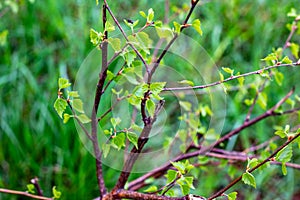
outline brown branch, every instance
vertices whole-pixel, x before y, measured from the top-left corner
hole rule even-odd
[[[270,66],[266,67],[263,69],[258,70],[242,74],[234,76],[232,76],[222,81],[217,81],[209,84],[196,86],[190,87],[182,87],[168,88],[164,88],[163,91],[170,91],[187,90],[200,89],[204,89],[210,87],[222,84],[222,83],[226,82],[239,78],[249,76],[249,75],[260,74],[265,70],[269,70],[273,68],[284,67],[288,67],[299,66],[300,64],[300,63],[296,62],[298,63],[287,64],[283,64]]]
[[[286,142],[281,146],[274,151],[270,156],[260,163],[256,165],[256,166],[249,170],[247,171],[250,173],[251,173],[266,163],[270,161],[271,161],[271,159],[275,157],[278,152],[287,146],[297,138],[300,136],[300,133],[298,133],[290,140]],[[210,197],[206,199],[209,200],[211,200],[216,198],[220,196],[226,191],[232,187],[236,184],[241,180],[242,180],[242,175],[241,175],[230,183],[225,187],[214,194]]]
[[[34,199],[45,200],[53,200],[53,198],[46,197],[37,195],[34,195],[26,192],[20,191],[12,190],[1,188],[0,189],[0,193],[14,194],[17,195],[26,196]]]
[[[290,46],[290,41],[293,36],[295,33],[297,29],[298,28],[296,22],[297,24],[297,21],[299,20],[295,19],[292,24],[290,33],[288,37],[285,42],[284,47],[283,45],[283,50],[284,50],[288,47]]]
[[[192,152],[180,155],[170,161],[175,162],[191,158],[197,156],[205,154],[208,151],[212,149],[223,142],[229,139],[233,136],[239,133],[243,130],[251,126],[268,117],[273,116],[287,114],[291,113],[293,112],[283,113],[276,113],[275,110],[281,105],[293,94],[294,90],[294,87],[289,93],[274,106],[261,115],[251,120],[237,128],[233,130],[212,144],[207,147],[204,147],[199,150]],[[151,177],[155,177],[156,178],[161,176],[172,166],[169,162],[149,172],[133,181],[128,184],[128,189],[133,190],[139,189],[144,183],[145,180]],[[294,113],[297,109],[294,109]]]
[[[30,180],[30,181],[34,186],[36,190],[38,195],[41,196],[43,196],[43,191],[42,191],[38,182],[40,180],[36,177]]]

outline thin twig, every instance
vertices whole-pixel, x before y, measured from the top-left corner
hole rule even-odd
[[[40,180],[36,177],[32,179],[31,178],[31,182],[34,186],[36,190],[38,195],[41,196],[43,196],[43,193],[40,186],[38,182]]]
[[[12,190],[1,188],[0,189],[0,193],[14,194],[17,195],[26,196],[34,199],[45,200],[53,200],[53,198],[46,197],[42,196],[34,195],[26,192],[20,191]]]
[[[258,70],[242,74],[234,76],[228,77],[230,78],[225,79],[222,81],[217,81],[209,84],[196,86],[190,87],[180,87],[168,88],[164,88],[163,91],[170,91],[187,90],[200,89],[204,89],[210,87],[222,84],[222,83],[226,82],[239,78],[249,76],[249,75],[260,74],[265,70],[269,70],[274,68],[283,67],[288,67],[299,66],[300,64],[300,63],[294,63],[290,64],[283,64],[270,66],[266,67],[263,69]]]

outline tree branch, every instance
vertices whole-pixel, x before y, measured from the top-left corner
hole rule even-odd
[[[265,70],[269,70],[273,68],[284,67],[288,67],[299,66],[300,64],[300,63],[296,62],[298,63],[287,64],[283,64],[270,66],[266,67],[263,69],[258,70],[246,73],[240,75],[232,76],[222,81],[217,81],[209,84],[196,86],[190,87],[182,87],[168,88],[164,88],[163,91],[170,91],[187,90],[200,89],[204,89],[210,87],[222,84],[222,83],[226,82],[239,78],[249,76],[249,75],[260,74]]]
[[[3,193],[12,194],[26,196],[34,199],[45,200],[53,200],[53,198],[45,197],[31,194],[26,192],[20,191],[12,190],[1,188],[0,189],[0,193]]]

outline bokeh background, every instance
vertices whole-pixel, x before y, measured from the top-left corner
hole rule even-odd
[[[46,0],[40,1],[33,1],[1,0],[0,15],[0,31],[8,30],[7,42],[1,43],[0,49],[0,187],[25,191],[31,178],[38,177],[46,196],[51,196],[51,188],[55,185],[63,194],[62,199],[91,199],[98,196],[94,160],[81,143],[73,123],[63,124],[53,108],[53,103],[57,96],[57,81],[59,77],[67,75],[73,83],[76,73],[84,59],[94,48],[89,40],[89,32],[90,28],[101,30],[101,7],[96,5],[94,1],[73,0],[55,1]],[[204,34],[201,38],[193,30],[185,32],[197,40],[209,54],[218,66],[231,67],[241,72],[256,70],[262,65],[260,59],[270,53],[273,47],[279,47],[283,45],[289,33],[285,25],[292,20],[285,15],[289,10],[299,4],[298,0],[281,1],[277,0],[258,0],[248,1],[244,0],[218,1],[203,1],[192,18],[200,18]],[[282,177],[280,166],[256,175],[259,189],[255,190],[242,184],[237,185],[234,189],[242,191],[244,199],[292,199],[299,190],[300,182],[295,178],[300,175],[297,170],[289,170],[288,176]],[[164,1],[129,0],[127,1],[109,1],[111,8],[121,22],[125,18],[136,19],[141,18],[138,13],[140,10],[147,11],[151,6],[154,10],[156,19],[164,20]],[[200,183],[194,193],[206,195],[228,182],[224,177],[229,171],[216,169],[216,176],[209,176],[203,172],[200,176]],[[260,123],[239,138],[240,142],[249,147],[254,138],[261,142],[272,136],[272,118],[264,123]],[[233,91],[228,99],[227,113],[228,117],[224,127],[225,132],[231,129],[239,120],[244,108],[239,97]],[[270,105],[282,97],[291,85],[297,83],[295,76],[286,77],[284,85],[275,89],[268,87]],[[185,9],[190,1],[171,0],[169,10],[170,20],[182,20],[186,13]],[[105,176],[108,188],[112,187],[118,177],[119,172],[105,166]],[[0,199],[26,199],[15,195],[0,194]],[[283,124],[288,119],[281,118]],[[293,39],[299,42],[299,36]],[[295,152],[295,163],[298,157]]]

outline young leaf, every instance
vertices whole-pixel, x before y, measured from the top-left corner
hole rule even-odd
[[[290,48],[291,48],[291,52],[296,59],[299,59],[299,45],[295,43],[291,43]]]
[[[277,159],[275,160],[281,162],[285,163],[290,161],[292,157],[293,154],[292,147],[290,144],[289,146],[287,146],[278,152],[275,159]]]
[[[270,54],[264,58],[260,60],[265,61],[274,61],[275,62],[276,61],[277,63],[278,59],[276,53],[272,53]]]
[[[190,193],[190,187],[187,185],[183,183],[182,184],[178,183],[183,194],[184,195],[186,195]]]
[[[233,70],[230,68],[222,67],[222,70],[227,73],[231,75],[232,76],[233,76],[234,70]]]
[[[81,114],[81,115],[76,116],[80,122],[84,124],[87,123],[91,122],[91,119],[86,116],[85,114]]]
[[[154,12],[152,8],[151,7],[148,11],[147,22],[150,23],[153,21],[154,17]]]
[[[194,83],[191,81],[187,80],[184,80],[177,82],[181,84],[186,84],[190,86],[194,86]]]
[[[31,194],[35,194],[35,186],[32,184],[28,184],[26,185],[27,187],[27,192]]]
[[[115,52],[117,52],[121,51],[121,40],[118,38],[109,38],[108,41],[109,44],[111,45]]]
[[[102,146],[102,149],[104,158],[106,158],[109,153],[111,145],[109,144],[105,144],[105,142]]]
[[[68,96],[72,97],[76,97],[74,98],[79,97],[78,91],[67,91],[68,95]]]
[[[178,172],[174,170],[168,170],[166,175],[165,175],[167,179],[167,183],[172,183],[170,182],[174,181],[177,176]]]
[[[145,12],[141,11],[139,13],[143,18],[147,19],[147,16]]]
[[[138,143],[137,145],[138,140],[138,136],[133,132],[127,132],[126,135],[128,140],[132,143],[133,143],[136,148],[137,150],[138,148]]]
[[[293,63],[292,60],[290,60],[288,56],[285,56],[281,61],[281,63],[286,64],[292,64]]]
[[[157,35],[158,35],[160,39],[169,39],[173,37],[173,31],[168,27],[155,27],[156,29]]]
[[[99,32],[99,33],[93,29],[90,29],[90,42],[95,46],[99,44],[101,40],[102,35],[103,34]]]
[[[155,113],[155,104],[153,100],[150,99],[146,101],[146,108],[150,116],[153,117]]]
[[[281,86],[284,78],[284,76],[281,72],[277,71],[276,73],[275,71],[275,80],[278,85]]]
[[[119,117],[117,118],[111,118],[110,120],[113,127],[116,128],[116,126],[120,124],[121,123],[121,119]]]
[[[107,32],[111,32],[115,30],[115,28],[108,20],[105,24],[105,29]]]
[[[282,130],[277,130],[274,134],[279,136],[279,137],[283,138],[287,137],[286,133]]]
[[[254,167],[258,164],[258,159],[256,158],[249,159],[248,157],[248,160],[247,169],[250,169]]]
[[[173,24],[175,28],[175,33],[180,34],[181,30],[181,26],[178,22],[174,21]]]
[[[59,88],[59,90],[66,88],[72,85],[71,84],[70,82],[69,84],[69,80],[64,78],[59,78],[58,82]]]
[[[162,91],[166,84],[166,82],[153,82],[155,83],[151,83],[150,86],[150,91],[154,94],[158,94]]]
[[[84,113],[83,106],[83,101],[82,103],[81,99],[75,99],[72,101],[72,105],[74,109],[81,113]]]
[[[124,133],[120,133],[118,134],[113,138],[112,142],[116,147],[119,151],[122,147],[125,147],[125,135]]]
[[[236,200],[237,196],[237,192],[231,192],[231,193],[227,195],[228,199],[229,200]]]
[[[70,115],[66,113],[63,115],[63,123],[67,123],[69,120],[71,116],[72,115]]]
[[[66,100],[61,98],[57,98],[54,104],[54,107],[59,116],[62,118],[62,115],[66,108],[68,104]]]
[[[283,161],[282,166],[282,172],[284,176],[287,175],[287,170],[286,165]]]
[[[256,187],[256,182],[254,177],[251,173],[247,172],[243,173],[242,177],[242,181],[246,184],[253,186],[255,189]]]
[[[290,13],[287,13],[287,16],[290,17],[297,17],[297,13],[295,8],[290,8],[292,9],[288,12]]]
[[[144,192],[149,193],[154,192],[158,190],[157,186],[151,186],[145,190],[144,191]]]
[[[197,19],[193,21],[192,24],[192,25],[198,33],[202,36],[203,32],[201,28],[201,23],[199,19]]]
[[[55,199],[59,199],[61,196],[61,192],[56,189],[56,187],[55,185],[52,189],[53,197]]]
[[[224,75],[220,72],[219,71],[220,81],[223,82],[224,80]]]

